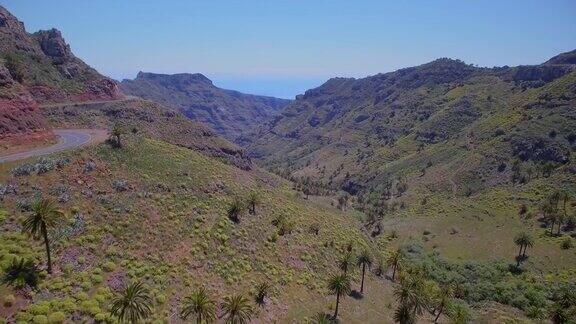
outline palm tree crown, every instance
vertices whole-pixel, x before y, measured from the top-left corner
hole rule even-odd
[[[203,321],[207,323],[213,322],[216,318],[215,311],[215,302],[209,295],[206,289],[203,287],[193,293],[189,296],[185,298],[184,303],[183,301],[184,306],[181,312],[181,317],[186,320],[190,315],[196,315],[196,322],[199,324]]]
[[[120,322],[136,324],[141,320],[147,318],[151,313],[151,306],[152,308],[151,298],[148,291],[142,282],[138,281],[129,284],[124,288],[123,292],[112,300],[112,304],[111,313],[118,318]]]
[[[229,219],[233,221],[234,223],[238,223],[240,222],[240,218],[244,210],[244,205],[240,199],[236,198],[235,198],[231,205],[229,207],[227,211]]]
[[[353,259],[354,259],[353,255],[351,251],[346,251],[338,261],[338,267],[346,274],[352,265],[354,261]]]
[[[58,220],[63,216],[63,211],[58,210],[54,202],[48,199],[39,199],[32,207],[32,212],[24,221],[23,226],[23,230],[31,235],[35,239],[40,239],[43,235],[46,229],[55,225]]]
[[[7,284],[9,283],[13,284],[16,288],[22,288],[26,285],[30,286],[31,288],[35,288],[37,286],[39,279],[39,271],[38,269],[32,260],[18,259],[14,258],[5,270],[4,276],[1,281]]]
[[[363,293],[364,283],[365,273],[366,267],[370,268],[373,262],[372,256],[371,255],[368,249],[364,249],[358,256],[357,261],[357,265],[362,267],[362,268],[361,291],[359,292]]]
[[[226,323],[233,324],[241,324],[248,323],[251,319],[253,310],[251,305],[249,304],[249,300],[244,295],[239,294],[231,296],[225,298],[222,305],[222,309],[226,318]]]
[[[255,215],[256,213],[256,206],[260,204],[261,199],[260,195],[258,191],[251,191],[248,201],[250,208],[250,213]]]
[[[396,271],[401,267],[403,259],[404,259],[404,255],[401,249],[397,249],[392,251],[387,255],[386,262],[388,266],[393,268],[392,280],[396,279],[395,278]]]
[[[54,202],[48,199],[41,199],[34,203],[32,213],[23,221],[23,231],[31,235],[35,239],[43,238],[45,243],[47,258],[48,273],[52,273],[52,267],[50,253],[50,247],[48,233],[48,228],[55,226],[58,220],[64,216],[62,211],[58,210]]]
[[[330,278],[328,285],[329,290],[336,295],[336,303],[335,312],[333,317],[336,319],[338,315],[338,312],[340,296],[350,293],[351,289],[351,285],[350,278],[345,274],[338,274],[340,275],[335,275]]]

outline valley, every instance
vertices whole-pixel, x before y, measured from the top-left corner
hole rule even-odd
[[[479,67],[456,59],[442,58],[417,66],[360,78],[333,78],[291,100],[242,93],[217,87],[200,73],[161,74],[141,71],[134,80],[116,81],[101,74],[75,56],[57,29],[28,33],[23,23],[0,5],[0,174],[0,323],[408,323],[575,323],[576,311],[576,51],[561,53],[538,65]]]

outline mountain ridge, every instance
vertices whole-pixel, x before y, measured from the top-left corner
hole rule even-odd
[[[137,96],[142,98],[156,101],[164,105],[180,111],[190,119],[201,122],[212,127],[219,134],[236,143],[243,143],[245,137],[261,124],[269,120],[282,108],[291,101],[272,97],[247,94],[232,90],[222,89],[215,86],[212,81],[203,75],[198,73],[161,74],[148,72],[139,72],[135,80],[124,79],[120,84],[121,90],[127,94]]]
[[[359,79],[347,78],[332,78],[319,87],[306,91],[254,136],[247,150],[260,164],[278,173],[304,181],[316,181],[319,185],[356,194],[373,190],[386,178],[404,178],[394,169],[386,171],[386,164],[398,159],[407,158],[418,151],[440,146],[452,141],[469,147],[471,134],[485,134],[487,129],[475,129],[490,121],[491,133],[509,128],[507,118],[530,118],[528,126],[537,122],[538,114],[518,111],[524,107],[551,106],[551,116],[565,116],[555,126],[564,130],[555,138],[550,138],[546,132],[553,130],[553,126],[547,131],[538,130],[538,135],[528,135],[527,130],[513,131],[515,135],[509,139],[509,154],[504,146],[499,153],[511,164],[514,157],[533,162],[535,158],[527,147],[536,148],[548,142],[547,154],[542,148],[537,149],[543,158],[537,161],[565,164],[571,161],[568,157],[574,146],[563,137],[572,138],[569,129],[574,112],[567,109],[574,100],[576,90],[568,86],[576,73],[575,65],[568,63],[573,52],[561,54],[543,64],[531,66],[485,68],[467,64],[459,60],[443,58],[421,65]],[[426,168],[427,161],[421,161],[414,165],[404,165],[408,170],[415,167]],[[479,142],[488,142],[488,137],[475,135]],[[492,178],[502,178],[502,175],[490,173]],[[458,189],[463,190],[477,190],[487,185],[480,185],[475,189]],[[562,85],[550,93],[554,84]],[[503,120],[497,121],[495,116],[500,116]]]

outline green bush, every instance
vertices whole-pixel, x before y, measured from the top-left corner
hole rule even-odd
[[[157,296],[156,294],[156,300],[158,304],[163,304],[165,303],[167,299],[166,295],[162,294],[158,294]]]
[[[91,281],[96,284],[98,284],[102,282],[103,282],[104,279],[102,275],[97,274],[93,274],[91,277]]]
[[[10,294],[8,294],[3,298],[3,302],[4,306],[8,307],[12,306],[16,299],[14,295]]]
[[[48,319],[46,315],[37,315],[33,317],[33,323],[36,324],[49,324]]]
[[[103,267],[104,271],[109,272],[113,271],[114,270],[116,266],[114,262],[110,261],[104,263]]]
[[[573,247],[572,239],[569,237],[567,237],[563,239],[561,243],[561,248],[564,249],[569,249]]]
[[[38,304],[34,304],[32,305],[28,308],[28,312],[34,315],[46,315],[50,312],[50,308],[48,303],[42,303]]]
[[[49,322],[52,324],[58,324],[63,323],[66,319],[66,315],[62,312],[53,312],[48,318]]]

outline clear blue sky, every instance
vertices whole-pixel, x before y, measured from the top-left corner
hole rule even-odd
[[[29,31],[54,27],[60,29],[76,54],[101,72],[116,79],[133,78],[139,70],[162,73],[197,72],[205,74],[220,86],[252,93],[291,97],[334,76],[360,77],[423,63],[439,57],[449,57],[484,66],[530,64],[539,63],[558,53],[576,48],[576,0],[550,0],[546,1],[520,0],[477,1],[455,0],[386,1],[382,0],[227,0],[52,0],[0,0],[3,5],[24,21]]]

